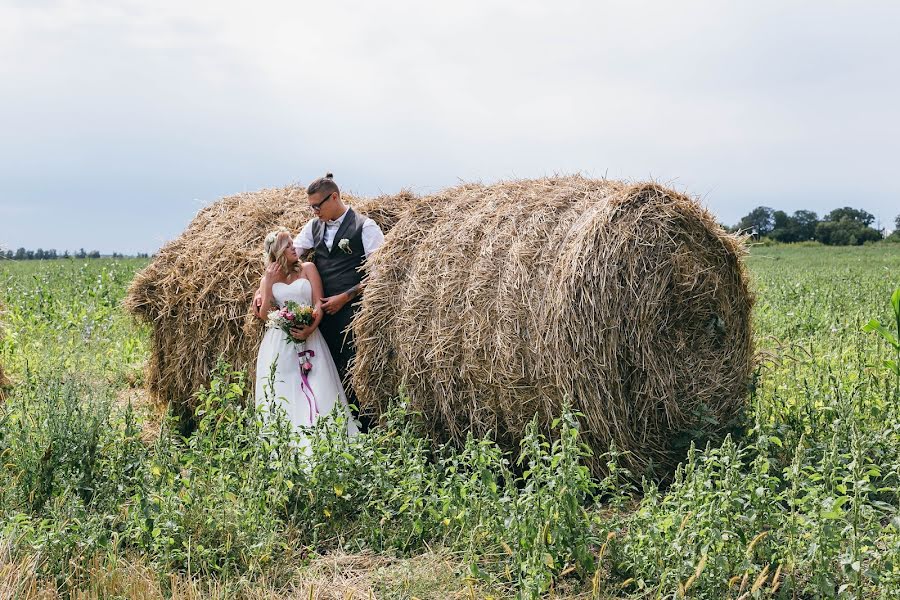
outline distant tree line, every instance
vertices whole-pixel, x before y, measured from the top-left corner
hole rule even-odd
[[[12,260],[46,260],[67,259],[71,258],[78,259],[94,259],[101,258],[100,252],[96,250],[86,252],[83,248],[76,252],[70,254],[68,250],[62,253],[58,253],[56,249],[45,250],[41,248],[35,250],[31,250],[21,247],[16,250],[8,250],[4,251],[0,248],[0,258]],[[125,258],[124,254],[114,252],[110,258]],[[149,254],[145,253],[137,253],[136,258],[149,258]]]
[[[732,229],[760,236],[764,236],[776,241],[786,243],[806,241],[817,241],[827,245],[861,245],[868,241],[877,241],[884,238],[884,231],[871,227],[876,218],[866,211],[849,207],[838,208],[833,210],[820,220],[815,212],[806,210],[799,210],[790,215],[783,211],[761,206],[754,209]],[[900,241],[900,214],[895,219],[894,232],[887,238],[891,241]]]

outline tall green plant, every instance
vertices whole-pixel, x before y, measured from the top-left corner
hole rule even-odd
[[[896,355],[896,359],[887,359],[883,361],[884,366],[888,368],[896,377],[896,392],[900,396],[900,287],[898,287],[891,296],[891,305],[894,316],[893,331],[876,319],[870,320],[862,329],[867,332],[876,332],[886,341],[891,345]]]

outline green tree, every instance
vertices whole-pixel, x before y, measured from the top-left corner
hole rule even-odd
[[[799,210],[794,212],[793,218],[797,232],[797,241],[806,241],[815,239],[815,233],[816,227],[819,221],[817,213],[806,210]]]
[[[882,239],[882,235],[879,231],[855,221],[844,220],[842,221],[823,221],[818,224],[816,228],[816,239],[827,245],[861,245],[868,241],[876,241]]]
[[[786,243],[810,240],[814,239],[815,235],[815,228],[818,222],[818,218],[815,212],[803,210],[795,211],[793,215],[789,216],[783,211],[778,210],[773,212],[773,228],[769,235],[775,240]]]
[[[894,227],[893,231],[890,235],[885,238],[887,241],[894,242],[900,242],[900,215],[897,215],[894,221]]]
[[[780,210],[773,211],[773,228],[769,235],[777,241],[786,243],[798,241],[796,238],[796,225],[793,219],[784,212]]]
[[[868,241],[876,241],[883,238],[881,232],[870,227],[871,223],[875,220],[874,216],[866,211],[849,207],[843,207],[831,211],[816,227],[816,239],[827,245],[860,245]]]
[[[780,210],[773,211],[773,231],[778,228],[785,229],[790,228],[792,224],[792,219],[785,212]]]
[[[832,210],[823,220],[836,222],[845,221],[852,221],[868,227],[875,221],[875,216],[864,210],[848,207],[845,207]]]
[[[750,213],[741,219],[738,228],[742,230],[753,230],[760,235],[767,235],[773,230],[774,224],[774,211],[770,207],[760,206],[751,211]]]

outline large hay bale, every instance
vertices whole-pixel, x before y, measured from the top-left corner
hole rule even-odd
[[[502,445],[515,450],[534,414],[547,430],[566,399],[583,415],[584,439],[595,450],[594,472],[603,473],[603,463],[597,459],[614,441],[632,472],[664,476],[683,454],[689,437],[720,437],[733,423],[744,403],[752,357],[750,322],[751,298],[742,261],[743,245],[721,229],[710,214],[689,197],[658,185],[566,177],[482,185],[463,185],[423,199],[397,223],[369,267],[376,274],[368,281],[362,307],[354,324],[357,347],[354,382],[363,410],[379,415],[402,385],[414,409],[423,413],[436,438],[462,442],[467,434],[493,433]]]
[[[279,225],[296,232],[310,219],[305,188],[291,186],[240,194],[221,199],[201,210],[181,235],[164,246],[149,265],[136,276],[127,293],[124,306],[134,315],[151,325],[151,347],[146,379],[149,392],[156,400],[174,405],[177,411],[188,412],[192,395],[208,378],[219,357],[252,375],[263,328],[250,311],[251,298],[262,274],[262,245],[265,234]],[[364,199],[343,195],[359,212],[370,215],[386,232],[415,196],[404,191],[398,195]]]

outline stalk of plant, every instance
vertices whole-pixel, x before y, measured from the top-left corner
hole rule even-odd
[[[895,398],[900,398],[900,288],[896,288],[891,297],[890,302],[894,318],[894,331],[883,325],[876,319],[872,319],[863,327],[863,331],[879,333],[878,334],[891,345],[895,353],[895,359],[883,361],[884,366],[894,374],[896,379],[895,384]]]

